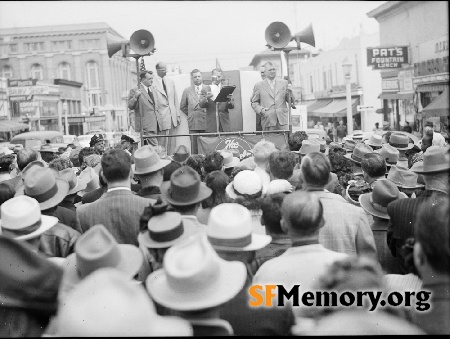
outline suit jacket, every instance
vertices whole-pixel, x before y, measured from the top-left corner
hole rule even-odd
[[[48,215],[57,217],[59,221],[63,224],[68,226],[77,231],[81,233],[82,231],[76,216],[76,212],[67,208],[62,206],[58,206],[54,212],[53,214],[45,214]]]
[[[81,235],[78,231],[75,230],[68,226],[61,223],[57,223],[57,224],[45,232],[40,236],[39,247],[39,251],[43,253],[49,257],[61,257],[65,258],[70,254],[74,252],[75,243]]]
[[[189,87],[184,89],[181,100],[180,105],[180,110],[184,112],[187,116],[189,130],[196,130],[205,131],[206,127],[206,110],[208,103],[208,101],[205,95],[198,96],[194,84]],[[202,84],[202,91],[205,87],[209,88],[209,86]]]
[[[287,80],[275,79],[274,91],[273,92],[267,80],[260,81],[255,85],[251,99],[252,107],[257,114],[261,115],[261,124],[263,128],[271,127],[276,125],[278,120],[280,125],[284,125],[288,124],[288,108],[287,104],[288,100]],[[262,113],[262,107],[267,109],[266,113]]]
[[[219,127],[219,132],[231,132],[230,125],[229,114],[229,110],[234,108],[234,99],[226,102],[220,102],[218,105]],[[205,132],[217,132],[216,113],[216,104],[211,97],[208,101],[206,121],[206,128]],[[206,96],[206,92],[211,91],[211,86],[207,85],[202,91]]]
[[[177,127],[178,123],[177,118],[181,116],[178,110],[178,99],[175,87],[174,81],[166,76],[164,80],[166,87],[167,95],[164,89],[162,84],[156,76],[152,86],[154,89],[153,93],[156,99],[156,107],[157,111],[161,114],[161,124],[160,126],[161,130],[167,130],[172,128]]]
[[[80,222],[81,227],[84,233],[91,227],[98,224],[104,225],[120,244],[130,244],[138,246],[139,220],[145,208],[157,201],[140,197],[127,190],[118,190],[116,191],[106,192],[101,198],[94,202],[86,205],[81,205],[77,210],[77,216]]]
[[[155,102],[156,98],[153,92],[153,101],[145,89],[142,84],[139,84],[139,88],[143,91],[138,100],[136,99],[135,95],[137,88],[131,89],[128,98],[128,108],[135,111],[135,130],[139,132],[141,127],[140,115],[142,110],[142,116],[143,132],[146,133],[152,132],[157,133],[158,123],[160,127],[163,126],[162,116],[156,109]]]

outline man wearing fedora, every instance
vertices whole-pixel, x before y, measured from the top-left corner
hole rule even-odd
[[[134,175],[138,177],[142,188],[138,191],[137,195],[145,198],[149,198],[157,200],[161,197],[160,187],[163,181],[164,169],[171,161],[166,159],[161,159],[152,146],[146,145],[135,151],[134,158],[134,164],[132,164],[132,168]]]
[[[139,220],[144,210],[144,208],[156,202],[154,199],[143,198],[132,193],[130,186],[132,173],[131,168],[131,158],[124,150],[116,149],[109,149],[102,157],[101,164],[103,172],[102,175],[108,186],[108,190],[101,198],[90,204],[82,205],[77,208],[77,216],[80,222],[81,227],[84,233],[93,225],[100,224],[104,225],[120,244],[130,244],[138,246]]]
[[[227,175],[230,178],[231,174],[235,167],[239,165],[240,161],[239,157],[234,156],[234,153],[229,150],[225,149],[224,149],[220,151],[220,154],[223,158],[223,170]]]
[[[23,181],[22,174],[23,171],[29,163],[39,160],[39,154],[37,151],[30,148],[25,148],[27,149],[22,149],[17,152],[16,161],[17,169],[18,171],[15,177],[3,181],[4,183],[8,183],[12,185],[16,191],[23,185]]]
[[[198,173],[192,168],[188,166],[183,166],[173,172],[170,182],[164,182],[161,187],[161,190],[164,201],[171,205],[175,211],[179,212],[182,216],[182,220],[185,225],[194,224],[199,230],[204,231],[206,226],[199,222],[196,215],[201,202],[212,194],[212,190],[202,182]]]
[[[321,153],[314,152],[304,157],[301,166],[301,178],[302,189],[313,192],[311,193],[320,198],[323,209],[325,224],[321,229],[319,233],[320,243],[326,248],[338,252],[346,253],[352,255],[366,255],[375,259],[377,258],[376,248],[373,236],[366,214],[362,208],[353,205],[348,202],[340,195],[328,192],[324,189],[329,180],[331,165],[327,157]]]
[[[399,152],[399,158],[397,164],[397,165],[402,167],[404,168],[408,168],[408,158],[405,151],[409,150],[414,147],[414,144],[409,142],[409,139],[407,135],[397,133],[393,132],[395,133],[392,133],[389,139],[389,143],[392,147],[396,148]]]
[[[393,165],[390,169],[387,176],[387,180],[389,180],[395,184],[401,192],[405,193],[409,197],[416,197],[420,195],[424,189],[424,185],[418,183],[418,174],[408,169],[400,167]]]
[[[247,272],[245,282],[236,295],[221,308],[221,317],[229,322],[234,330],[234,334],[239,336],[276,335],[288,335],[294,321],[292,312],[290,308],[284,308],[248,307],[249,301],[248,289],[252,284],[253,272],[251,266],[257,250],[264,249],[271,242],[271,236],[264,234],[257,234],[252,230],[251,221],[252,216],[248,209],[236,203],[223,203],[213,208],[208,220],[207,235],[209,241],[219,257],[229,262],[237,261],[244,264]]]
[[[39,209],[39,213],[46,217],[54,218],[58,221],[54,226],[47,230],[39,237],[38,246],[39,250],[50,257],[66,257],[74,251],[75,244],[81,234],[75,229],[79,227],[76,220],[72,221],[71,227],[61,222],[62,218],[61,215],[65,214],[69,220],[74,215],[70,215],[71,210],[56,215],[56,211],[60,202],[66,197],[69,190],[69,183],[64,179],[54,174],[55,171],[47,167],[33,166],[25,173],[24,184],[16,193],[16,197],[24,195],[32,198],[37,201]],[[20,206],[19,202],[16,206]]]
[[[407,274],[404,259],[405,254],[402,248],[407,238],[414,237],[413,225],[417,219],[417,212],[422,204],[428,201],[432,197],[436,204],[445,203],[448,199],[450,188],[448,177],[450,169],[450,155],[448,147],[443,147],[431,146],[424,155],[423,162],[415,163],[411,169],[411,171],[422,175],[425,183],[425,191],[418,197],[414,199],[401,199],[392,203],[387,206],[387,212],[390,217],[387,235],[387,241],[393,255],[398,257],[399,263],[403,272]]]
[[[300,285],[300,291],[310,291],[317,279],[324,273],[327,266],[333,262],[347,257],[346,254],[333,251],[323,246],[319,235],[320,229],[324,227],[325,223],[324,216],[325,209],[321,201],[323,200],[312,192],[304,191],[298,191],[287,195],[282,204],[281,219],[281,228],[290,236],[292,243],[292,247],[288,249],[281,255],[265,262],[256,273],[253,279],[253,285],[259,285],[272,284],[283,285],[288,292],[295,285]],[[293,306],[294,313],[298,315],[300,308]]]
[[[41,158],[46,164],[50,163],[52,160],[60,156],[58,150],[53,149],[53,147],[49,144],[42,144],[39,150]]]
[[[60,283],[63,275],[62,269],[35,251],[33,247],[22,241],[17,241],[6,236],[0,234],[0,274],[1,278],[0,289],[1,300],[0,307],[0,337],[38,337],[42,336],[52,316],[56,314],[58,306],[57,300]],[[12,222],[18,222],[18,218]]]
[[[93,147],[95,153],[101,156],[105,151],[105,140],[103,135],[101,134],[96,134],[91,138],[90,143],[90,147]]]
[[[181,164],[181,165],[185,165],[186,160],[190,157],[190,152],[188,148],[184,145],[179,145],[171,157],[172,161],[174,161]]]

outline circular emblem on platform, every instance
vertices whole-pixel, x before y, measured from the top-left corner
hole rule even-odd
[[[233,156],[237,157],[241,160],[253,156],[252,147],[248,142],[241,138],[237,137],[230,137],[221,140],[216,146],[215,151],[220,151],[224,149],[230,150],[233,154]]]

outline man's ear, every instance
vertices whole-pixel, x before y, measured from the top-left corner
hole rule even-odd
[[[264,226],[265,224],[264,218],[263,215],[261,215],[260,220],[261,225]]]
[[[282,229],[284,233],[288,234],[288,226],[286,224],[285,220],[282,218],[281,217],[280,223],[281,229]]]

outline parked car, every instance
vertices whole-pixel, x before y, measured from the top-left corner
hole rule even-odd
[[[21,144],[25,148],[40,149],[41,145],[48,143],[50,143],[53,149],[58,150],[59,147],[67,147],[67,143],[64,142],[63,134],[57,131],[33,131],[31,132],[27,132],[15,135],[11,140],[9,144]]]
[[[321,139],[326,140],[327,135],[324,129],[307,129],[306,132],[307,136],[308,134],[308,139]]]
[[[64,142],[68,144],[73,143],[75,143],[77,140],[77,136],[75,135],[63,135]]]

